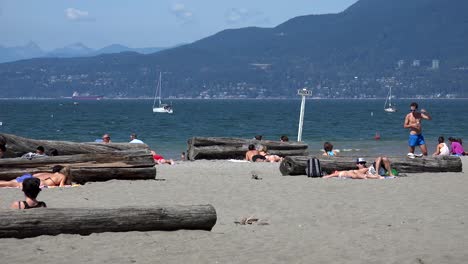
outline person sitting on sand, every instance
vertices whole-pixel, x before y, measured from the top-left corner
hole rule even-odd
[[[461,139],[457,139],[452,137],[449,137],[449,141],[451,142],[451,149],[450,154],[456,156],[461,156],[465,155],[464,149],[462,145],[462,141]]]
[[[137,140],[137,135],[136,133],[132,133],[130,136],[131,141],[128,143],[137,144],[144,144],[144,142],[138,139]]]
[[[1,144],[0,145],[0,159],[4,158],[5,152],[6,152],[6,148],[5,145]]]
[[[253,156],[258,155],[259,155],[259,151],[256,148],[254,144],[250,144],[248,147],[248,150],[245,155],[245,160],[250,161],[254,161],[252,160]]]
[[[156,152],[152,150],[151,153],[156,164],[168,164],[173,165],[176,163],[171,159],[166,159],[162,156],[156,153]]]
[[[323,156],[337,156],[338,154],[337,152],[333,150],[333,145],[329,142],[325,142],[323,147],[325,152],[324,151]]]
[[[111,139],[110,135],[106,133],[106,135],[105,133],[102,137],[102,143],[106,144],[111,143]]]
[[[444,137],[442,136],[441,135],[438,139],[438,144],[436,148],[436,150],[432,155],[433,157],[438,156],[446,156],[450,155],[450,151],[447,145],[444,141]]]
[[[11,204],[10,208],[13,209],[29,209],[36,208],[47,207],[45,203],[41,201],[37,201],[36,199],[38,195],[41,190],[40,188],[41,180],[37,178],[29,178],[25,179],[22,185],[22,192],[23,190],[25,196],[25,200],[23,201],[16,201]]]
[[[372,166],[368,168],[366,166],[366,160],[363,158],[358,158],[356,161],[357,170],[337,171],[331,174],[323,176],[322,178],[327,178],[338,177],[342,178],[363,179],[383,179],[382,172],[385,176],[385,170],[381,167],[381,163],[383,163],[385,167],[388,171],[390,176],[388,177],[394,177],[393,173],[390,166],[390,161],[385,157],[378,157]]]
[[[54,148],[52,148],[48,150],[47,153],[48,156],[58,156],[59,154],[58,150]]]
[[[45,150],[43,146],[38,146],[35,153],[31,152],[29,152],[21,156],[21,158],[29,159],[29,160],[40,157],[46,157]]]
[[[280,138],[280,142],[288,142],[289,140],[288,136],[284,135],[283,134]]]
[[[259,155],[261,155],[265,157],[265,161],[270,162],[279,162],[283,160],[283,158],[277,155],[272,155],[267,152],[267,147],[263,145],[259,152]]]
[[[60,165],[56,165],[52,168],[52,172],[43,172],[32,174],[26,174],[16,178],[16,179],[9,181],[0,181],[0,187],[22,187],[22,183],[23,183],[25,179],[32,178],[39,178],[41,186],[60,186],[60,187],[71,184],[70,169],[69,167],[64,167]]]

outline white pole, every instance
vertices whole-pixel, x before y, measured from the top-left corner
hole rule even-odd
[[[301,106],[300,115],[298,131],[298,135],[297,140],[298,142],[302,141],[302,133],[303,123],[305,107],[305,95],[302,95],[302,99]]]

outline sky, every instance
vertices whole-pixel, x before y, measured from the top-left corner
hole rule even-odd
[[[336,13],[343,11],[358,0],[221,0],[220,0],[0,0],[0,45],[9,47],[24,45],[32,40],[47,51],[74,43],[80,42],[89,47],[96,49],[112,44],[122,44],[133,48],[152,47],[168,47],[184,43],[189,43],[211,35],[225,29],[247,27],[245,26],[273,27],[297,16],[313,14]]]

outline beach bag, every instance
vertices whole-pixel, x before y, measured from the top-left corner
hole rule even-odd
[[[318,159],[314,157],[313,158],[309,158],[307,161],[306,173],[308,177],[322,177],[322,171],[319,159]]]

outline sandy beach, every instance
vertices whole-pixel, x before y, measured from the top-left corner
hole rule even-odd
[[[227,161],[209,161],[179,162],[175,165],[158,165],[157,170],[157,180],[137,181],[112,181],[97,183],[89,183],[80,187],[43,189],[38,199],[45,201],[49,207],[112,207],[131,206],[211,204],[216,208],[218,219],[212,232],[200,231],[99,233],[87,236],[73,235],[43,236],[24,239],[0,239],[0,258],[3,263],[255,263],[468,263],[468,192],[467,175],[468,157],[463,157],[464,173],[432,173],[410,174],[406,177],[382,180],[313,179],[302,176],[281,176],[278,163],[235,163]],[[13,200],[23,199],[21,189],[0,189],[0,208],[5,211]],[[239,225],[234,222],[249,216],[260,218],[266,225]],[[261,180],[251,179],[252,172],[257,173]]]

